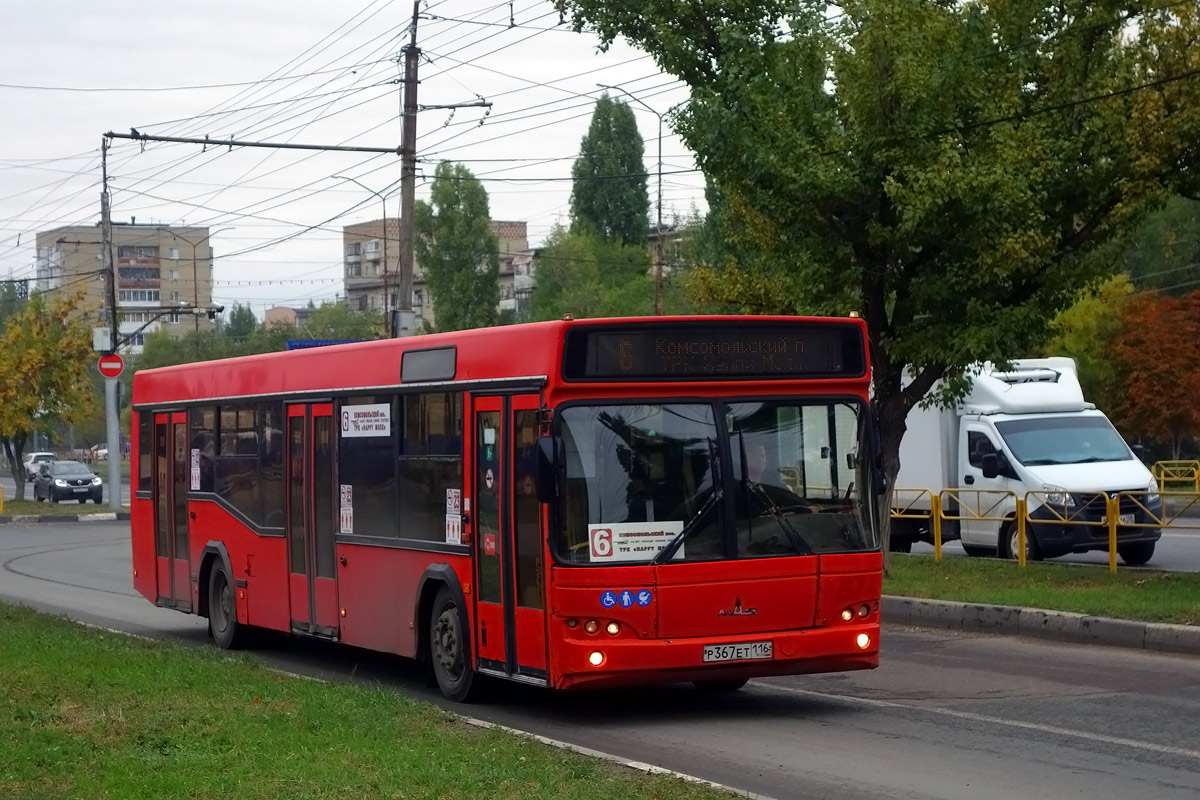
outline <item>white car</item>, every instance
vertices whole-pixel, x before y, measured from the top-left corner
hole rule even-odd
[[[27,481],[33,481],[39,470],[40,463],[48,461],[53,461],[57,459],[55,453],[40,451],[37,451],[26,454],[23,462]]]

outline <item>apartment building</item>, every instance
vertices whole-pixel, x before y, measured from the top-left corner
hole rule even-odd
[[[397,308],[397,296],[399,253],[399,218],[387,218],[350,225],[343,227],[345,288],[347,303],[354,309],[383,311]],[[525,221],[492,220],[491,227],[497,237],[500,263],[500,309],[516,307],[515,262],[520,254],[528,252],[527,226]],[[435,312],[420,264],[414,263],[411,305],[414,319],[413,330],[419,330],[424,323],[434,324]]]
[[[214,324],[206,316],[189,313],[188,307],[206,308],[212,305],[213,258],[208,227],[173,226],[139,223],[134,219],[127,223],[112,223],[113,258],[116,271],[116,300],[120,316],[119,331],[125,341],[121,351],[140,354],[146,333],[162,327],[177,338],[188,332],[203,330]],[[36,237],[35,285],[39,292],[63,291],[82,294],[82,311],[92,323],[95,348],[107,350],[111,342],[107,313],[107,295],[100,226],[68,226],[39,232]]]

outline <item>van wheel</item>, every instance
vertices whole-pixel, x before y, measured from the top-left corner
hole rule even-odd
[[[1004,525],[1000,533],[999,546],[999,553],[1001,558],[1017,560],[1019,532],[1018,525],[1011,521]],[[1026,561],[1039,561],[1043,559],[1043,555],[1037,543],[1036,537],[1027,529],[1025,539],[1026,548],[1025,553]]]
[[[1135,542],[1118,545],[1117,551],[1120,556],[1126,565],[1134,566],[1138,566],[1146,564],[1154,554],[1156,543],[1150,540],[1149,542]]]
[[[456,702],[469,702],[479,695],[481,680],[468,662],[467,643],[467,633],[462,620],[462,612],[449,589],[444,586],[438,590],[432,607],[430,619],[430,657],[434,674],[440,690],[446,698]]]
[[[223,563],[218,562],[212,569],[209,582],[208,606],[209,614],[209,631],[218,647],[227,650],[239,649],[243,645],[245,638],[245,629],[237,620],[236,603],[233,584],[228,575]]]

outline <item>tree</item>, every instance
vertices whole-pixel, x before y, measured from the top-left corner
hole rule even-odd
[[[95,361],[91,329],[77,314],[79,297],[49,298],[37,293],[18,311],[10,316],[0,339],[0,436],[16,488],[15,500],[23,500],[26,480],[23,470],[24,447],[31,433],[59,421],[69,424],[84,417],[92,411],[91,385],[86,378],[86,371]]]
[[[1141,294],[1127,302],[1121,318],[1122,328],[1115,346],[1115,354],[1124,389],[1123,397],[1117,409],[1117,422],[1132,435],[1150,437],[1169,445],[1173,458],[1178,459],[1184,442],[1200,435],[1200,406],[1195,402],[1200,393],[1200,291],[1194,291],[1183,299],[1156,293]]]
[[[423,271],[435,310],[437,330],[446,331],[489,326],[496,323],[499,298],[499,272],[498,239],[491,229],[487,192],[482,185],[466,167],[442,161],[436,169],[431,191],[431,202],[418,201],[415,208],[414,223],[417,236],[414,244],[415,256]]]
[[[531,299],[531,313],[535,320],[561,319],[567,313],[577,318],[623,316],[649,314],[653,309],[654,284],[648,273],[649,257],[645,247],[604,242],[595,232],[571,233],[557,225],[549,235],[537,259],[537,280]]]
[[[234,304],[225,322],[220,327],[221,333],[227,338],[239,342],[247,341],[259,327],[258,321],[249,305]]]
[[[587,132],[581,141],[579,158],[572,165],[571,228],[572,233],[592,232],[606,241],[645,246],[647,242],[649,201],[643,139],[638,130],[635,117],[627,104],[611,99],[605,92],[598,100]]]
[[[376,339],[382,337],[384,330],[384,321],[382,313],[377,310],[356,310],[343,303],[326,302],[312,312],[301,330],[304,335],[319,339]]]
[[[1122,274],[1110,279],[1097,288],[1083,290],[1075,303],[1057,314],[1051,324],[1051,335],[1041,351],[1044,356],[1070,356],[1076,360],[1079,380],[1086,397],[1101,409],[1110,412],[1116,408],[1121,396],[1121,389],[1113,356],[1115,341],[1121,329],[1122,307],[1133,291],[1128,275]]]
[[[1181,296],[1200,284],[1200,201],[1177,196],[1168,199],[1162,208],[1155,211],[1139,226],[1131,240],[1122,252],[1119,262],[1120,267],[1128,272],[1139,289],[1153,288]]]
[[[1039,349],[1048,323],[1082,289],[1112,273],[1112,258],[1103,258],[1155,204],[1172,192],[1193,196],[1200,187],[1200,83],[1195,74],[1200,11],[1194,4],[1156,5],[1115,0],[1068,0],[1055,4],[992,0],[976,3],[930,3],[923,0],[865,0],[842,4],[835,16],[818,0],[745,0],[712,5],[678,0],[556,0],[556,6],[609,41],[622,34],[691,87],[691,102],[675,116],[674,126],[726,198],[754,258],[698,274],[701,295],[736,303],[751,297],[758,312],[862,313],[869,326],[874,402],[881,421],[883,467],[892,485],[908,411],[939,385],[943,403],[965,390],[962,370],[975,361],[1001,362]],[[911,365],[914,378],[902,385],[902,375]]]

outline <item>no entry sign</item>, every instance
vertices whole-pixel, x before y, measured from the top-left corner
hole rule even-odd
[[[98,370],[105,378],[116,378],[121,374],[124,364],[120,356],[116,354],[102,355],[98,361]]]

